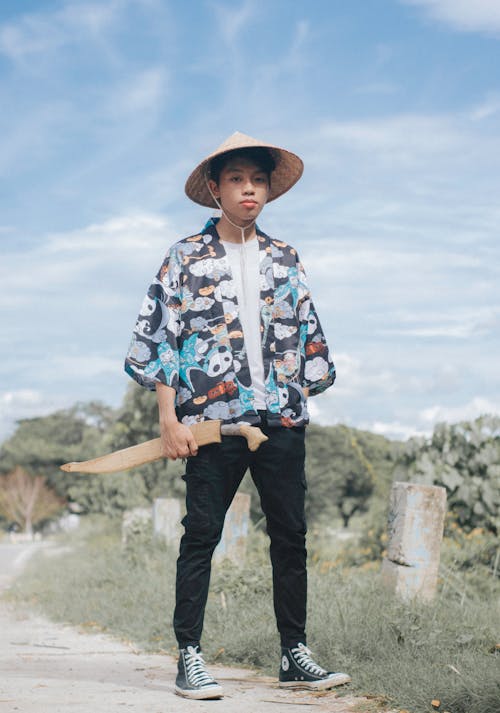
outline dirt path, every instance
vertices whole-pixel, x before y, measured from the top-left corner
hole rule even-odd
[[[334,691],[321,694],[282,691],[277,687],[276,679],[258,675],[249,670],[216,666],[210,667],[224,688],[225,697],[218,701],[190,701],[174,695],[175,659],[165,655],[149,655],[137,651],[131,646],[101,634],[90,634],[71,627],[54,623],[0,601],[0,712],[6,713],[111,713],[122,711],[146,713],[280,713],[303,713],[307,710],[334,713],[349,713],[360,700],[349,697],[338,698]],[[9,582],[37,545],[0,545],[0,587],[8,587]]]

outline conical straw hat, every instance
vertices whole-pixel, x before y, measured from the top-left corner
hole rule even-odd
[[[263,147],[269,149],[275,161],[276,166],[271,175],[271,186],[267,202],[274,200],[290,189],[301,177],[304,168],[302,160],[295,154],[284,149],[259,140],[239,132],[235,132],[219,146],[217,150],[204,159],[192,172],[186,182],[185,191],[188,197],[198,204],[209,207],[218,208],[207,187],[208,173],[210,161],[218,155],[237,149],[252,147]]]

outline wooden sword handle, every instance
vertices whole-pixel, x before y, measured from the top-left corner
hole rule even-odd
[[[264,434],[259,427],[254,426],[244,423],[236,423],[234,424],[225,424],[221,425],[221,431],[222,435],[237,435],[246,438],[249,450],[253,452],[258,449],[262,442],[267,441],[268,437]]]

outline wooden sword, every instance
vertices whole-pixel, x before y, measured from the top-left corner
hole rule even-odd
[[[70,462],[60,466],[61,470],[68,472],[97,473],[104,474],[127,470],[134,467],[158,460],[164,457],[162,451],[160,438],[156,438],[112,453],[82,462]],[[244,437],[247,441],[249,450],[254,452],[259,448],[260,444],[268,439],[258,427],[243,423],[229,424],[224,424],[219,420],[211,420],[189,426],[195,438],[197,445],[201,446],[213,443],[221,443],[223,435]]]

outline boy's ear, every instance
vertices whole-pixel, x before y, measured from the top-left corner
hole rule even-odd
[[[217,184],[213,179],[209,179],[208,182],[210,189],[216,198],[220,198],[220,193],[219,188]]]

